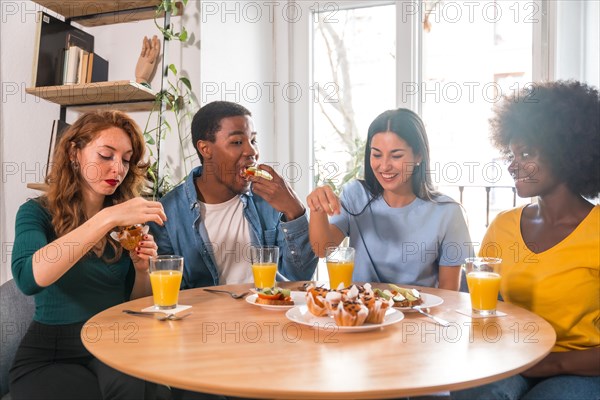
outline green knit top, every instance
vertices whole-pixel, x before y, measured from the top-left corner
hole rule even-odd
[[[135,271],[128,252],[124,251],[120,259],[112,264],[108,264],[91,252],[82,258],[58,280],[48,287],[39,287],[33,278],[32,263],[34,253],[57,238],[51,222],[51,215],[36,199],[29,200],[20,207],[16,217],[15,230],[15,241],[12,254],[12,273],[17,285],[24,294],[35,296],[35,309],[34,320],[49,325],[71,324],[84,322],[97,313],[113,306],[129,300],[135,277]],[[60,249],[50,246],[41,256],[50,261],[58,258]],[[109,258],[115,254],[111,247],[106,245],[105,256]],[[67,249],[73,249],[77,246],[86,244],[74,243]]]

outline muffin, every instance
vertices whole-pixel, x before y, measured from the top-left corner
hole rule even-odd
[[[360,292],[356,285],[352,285],[351,287],[342,289],[338,292],[342,293],[342,297],[344,301],[349,300],[353,300],[358,299]]]
[[[388,309],[393,306],[394,303],[392,299],[387,300],[380,297],[376,297],[372,292],[362,296],[361,300],[368,310],[368,316],[365,322],[368,323],[379,324],[383,323],[385,315]]]
[[[328,315],[332,317],[339,304],[343,299],[342,293],[341,293],[337,291],[331,291],[326,294],[326,295],[324,303]]]
[[[306,296],[306,300],[308,309],[313,315],[318,316],[327,316],[327,310],[325,306],[325,297],[330,290],[319,287],[315,287],[312,285],[307,288]]]
[[[358,300],[348,300],[339,303],[338,306],[333,315],[335,321],[338,326],[360,326],[364,324],[369,312],[367,307],[363,303]]]

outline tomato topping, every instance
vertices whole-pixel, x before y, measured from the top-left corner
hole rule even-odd
[[[259,298],[270,300],[277,300],[281,298],[283,294],[279,293],[269,295],[259,292],[257,294]]]

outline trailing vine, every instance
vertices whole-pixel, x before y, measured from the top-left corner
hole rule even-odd
[[[150,166],[147,173],[148,181],[148,189],[147,194],[157,199],[171,190],[178,182],[173,182],[171,169],[168,163],[162,164],[161,144],[166,138],[169,133],[176,129],[178,137],[185,175],[188,174],[186,162],[194,154],[186,154],[186,145],[189,141],[190,133],[182,133],[182,125],[192,117],[188,110],[193,102],[191,81],[186,77],[181,75],[174,64],[163,66],[162,89],[156,94],[155,105],[148,118],[144,131],[144,136],[150,156]],[[172,16],[178,15],[189,1],[162,0],[157,6],[154,21],[163,36],[165,42],[177,40],[183,43],[188,41],[188,34],[184,26],[180,32],[174,32],[174,25],[170,23],[166,26],[161,26],[158,20],[163,18],[164,13],[168,13]],[[175,127],[171,126],[166,117],[171,111],[175,119]],[[149,128],[152,124],[156,128]]]

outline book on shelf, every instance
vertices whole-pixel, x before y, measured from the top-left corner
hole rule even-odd
[[[89,53],[87,62],[87,66],[85,80],[86,83],[91,83],[92,81],[93,62],[94,58],[94,53]]]
[[[72,46],[67,50],[65,50],[64,59],[64,68],[62,84],[67,85],[82,84],[94,82],[104,82],[108,80],[108,61],[94,53],[90,53],[76,46]]]
[[[89,53],[94,52],[94,37],[88,33],[81,30],[66,22],[52,16],[42,11],[38,11],[38,22],[34,50],[34,55],[32,77],[32,87],[62,85],[67,65],[65,54],[71,47],[76,46]]]
[[[47,161],[47,170],[46,174],[49,174],[53,160],[55,149],[65,131],[71,126],[63,120],[58,119],[53,121],[52,128],[49,145]]]
[[[91,71],[91,77],[90,82],[101,82],[108,81],[108,70],[109,66],[109,62],[95,53],[91,55],[92,60],[90,65]]]
[[[71,46],[65,51],[66,65],[66,70],[64,74],[64,79],[62,83],[64,85],[70,85],[78,83],[78,76],[80,64],[80,59],[82,55],[83,50],[77,46]]]
[[[87,74],[89,58],[90,53],[85,51],[83,51],[80,60],[79,65],[78,78],[78,82],[79,84],[84,83],[89,83],[87,80]]]

